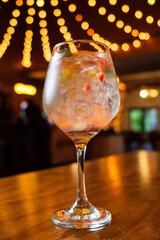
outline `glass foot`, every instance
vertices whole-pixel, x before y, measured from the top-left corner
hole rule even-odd
[[[111,223],[111,213],[106,210],[102,208],[95,208],[93,205],[89,204],[91,205],[82,208],[75,206],[74,208],[74,205],[67,209],[64,209],[56,211],[53,215],[52,218],[53,223],[62,227],[76,229],[94,229],[101,228]]]

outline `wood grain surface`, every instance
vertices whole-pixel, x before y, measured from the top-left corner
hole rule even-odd
[[[93,205],[102,207],[108,209],[112,214],[113,219],[111,225],[102,229],[97,231],[77,230],[71,230],[54,226],[51,220],[52,214],[55,210],[67,207],[75,200],[77,180],[77,165],[76,163],[51,169],[28,173],[0,179],[0,240],[55,240],[64,239],[69,240],[86,239],[97,240],[101,239],[112,240],[160,240],[160,153],[156,152],[138,151],[129,153],[107,157],[95,160],[85,162],[87,194],[89,199]]]

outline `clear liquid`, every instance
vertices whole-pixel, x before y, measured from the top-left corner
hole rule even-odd
[[[76,131],[66,132],[66,133],[72,140],[75,144],[75,145],[82,144],[86,145],[89,141],[92,138],[100,131],[96,130],[98,131],[93,130],[95,131],[89,130],[91,131]]]

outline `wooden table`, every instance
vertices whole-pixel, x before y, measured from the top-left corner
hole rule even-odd
[[[65,239],[69,240],[86,239],[99,240],[97,239],[116,240],[160,240],[160,153],[156,152],[137,151],[129,153],[113,156],[105,157],[100,159],[88,161],[85,165],[86,175],[87,194],[89,199],[92,204],[106,208],[112,213],[113,220],[111,225],[101,230],[96,231],[78,230],[71,230],[54,226],[51,220],[52,213],[56,210],[68,206],[73,203],[76,194],[77,176],[77,167],[76,163],[47,170],[39,171],[0,179],[0,240],[52,240]]]

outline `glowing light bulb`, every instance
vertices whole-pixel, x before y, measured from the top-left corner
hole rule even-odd
[[[76,10],[76,5],[75,4],[71,4],[68,6],[68,10],[71,12],[75,12]]]
[[[149,5],[154,5],[155,4],[155,0],[149,0],[147,1]]]
[[[148,91],[146,89],[142,89],[139,94],[140,94],[140,97],[143,98],[147,98],[148,94]]]
[[[106,8],[104,7],[100,7],[98,10],[99,14],[101,15],[105,15],[106,13]]]
[[[110,22],[114,22],[116,18],[114,14],[109,14],[108,17],[108,21]]]
[[[125,5],[122,6],[122,10],[124,13],[128,13],[130,9],[130,7],[129,6],[125,4]]]
[[[134,40],[133,42],[133,46],[137,48],[140,47],[141,43],[139,40]]]
[[[121,20],[119,20],[116,22],[116,26],[119,28],[123,28],[124,24],[125,23]]]
[[[81,29],[87,30],[89,27],[89,23],[87,22],[82,22],[81,27],[83,28]]]
[[[138,9],[135,13],[135,17],[138,19],[141,19],[143,15],[143,13],[139,10]]]
[[[125,43],[123,44],[122,45],[122,50],[124,51],[128,51],[129,49],[129,44]]]
[[[155,19],[151,16],[147,16],[146,19],[147,23],[152,24],[154,20]]]

